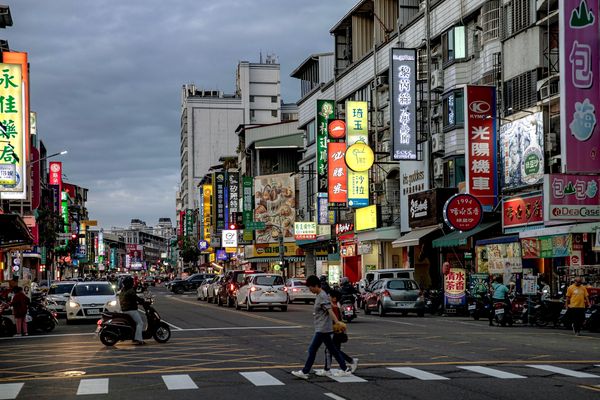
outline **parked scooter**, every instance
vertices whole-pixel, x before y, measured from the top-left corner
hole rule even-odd
[[[442,291],[436,290],[429,290],[425,292],[425,307],[426,311],[432,315],[441,315],[443,312],[444,296]]]
[[[118,341],[133,340],[135,331],[135,323],[128,314],[120,313],[107,312],[102,314],[102,319],[98,320],[98,326],[96,331],[102,343],[106,346],[114,346]],[[158,343],[165,343],[171,338],[171,332],[169,327],[166,323],[162,321],[159,314],[152,306],[153,300],[148,298],[143,304],[147,322],[146,328],[143,332],[143,338],[146,339],[154,338]]]
[[[10,315],[10,304],[7,302],[0,302],[0,337],[8,337],[16,335],[16,327],[12,320],[4,314]]]
[[[600,305],[598,302],[599,298],[597,296],[595,303],[591,307],[586,310],[585,316],[584,329],[594,332],[600,332]]]
[[[494,317],[495,323],[503,327],[507,325],[512,326],[513,322],[513,319],[511,310],[505,302],[494,302],[493,307]]]
[[[492,308],[492,304],[491,300],[490,295],[486,293],[483,293],[478,296],[469,296],[468,303],[468,310],[470,315],[474,320],[478,320],[481,318],[488,318]]]
[[[544,327],[550,324],[555,327],[559,324],[561,313],[564,309],[564,302],[560,300],[556,299],[549,299],[544,301],[538,300],[533,307],[532,316],[532,320],[536,325],[540,327]]]
[[[32,302],[29,307],[28,313],[29,317],[27,318],[28,328],[29,331],[42,331],[47,333],[53,331],[57,324],[58,324],[57,313],[49,310],[46,306],[44,302]]]

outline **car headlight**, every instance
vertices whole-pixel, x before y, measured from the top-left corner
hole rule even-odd
[[[68,303],[71,308],[75,308],[80,307],[79,303],[78,303],[74,301],[69,301],[69,303]]]
[[[115,307],[117,305],[117,301],[115,300],[111,300],[113,301],[109,301],[108,304],[107,302],[108,306]]]

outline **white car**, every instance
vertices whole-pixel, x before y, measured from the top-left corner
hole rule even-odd
[[[213,277],[215,278],[210,278],[206,279],[198,286],[197,291],[197,300],[207,300],[208,298],[208,289],[211,284],[218,277]]]
[[[288,293],[282,277],[280,275],[264,273],[258,273],[247,276],[242,284],[239,288],[236,295],[236,309],[241,309],[243,305],[249,311],[257,307],[267,307],[271,309],[278,306],[283,311],[287,311]]]
[[[315,301],[316,295],[310,292],[309,288],[305,285],[305,281],[296,278],[292,278],[287,280],[286,285],[290,303],[297,301],[303,301],[307,304]]]
[[[48,302],[47,308],[50,310],[63,315],[66,313],[66,303],[68,299],[73,287],[77,283],[74,281],[61,281],[59,282],[53,282],[50,286],[48,290],[47,298]]]
[[[66,303],[66,309],[67,323],[77,320],[81,320],[90,319],[97,320],[103,311],[107,311],[116,312],[120,311],[120,305],[114,289],[109,282],[101,282],[92,281],[88,282],[78,282],[74,285]]]

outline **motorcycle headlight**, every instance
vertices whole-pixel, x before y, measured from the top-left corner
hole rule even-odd
[[[117,305],[117,301],[115,300],[111,300],[113,301],[109,301],[107,304],[108,306],[115,307]]]
[[[72,308],[76,308],[80,307],[79,303],[78,303],[74,301],[69,301],[69,306]]]

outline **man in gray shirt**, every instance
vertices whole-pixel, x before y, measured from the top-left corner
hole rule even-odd
[[[347,376],[351,375],[351,368],[346,365],[345,361],[335,346],[332,340],[333,322],[337,323],[339,322],[332,310],[330,301],[328,296],[321,287],[321,282],[317,276],[312,275],[307,278],[306,285],[312,293],[317,294],[314,305],[314,321],[315,333],[308,349],[308,356],[304,368],[298,371],[291,371],[294,376],[307,380],[317,353],[323,343],[339,364],[341,369],[333,376]]]

